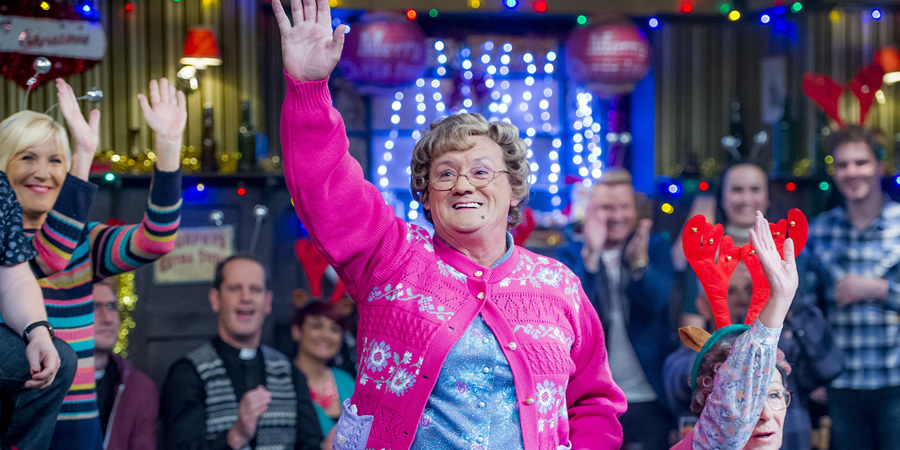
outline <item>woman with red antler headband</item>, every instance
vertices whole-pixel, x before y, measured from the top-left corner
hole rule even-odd
[[[695,389],[692,409],[700,418],[695,429],[672,449],[739,448],[780,448],[786,407],[790,401],[790,394],[784,387],[784,377],[790,370],[777,349],[778,339],[798,285],[798,275],[794,256],[805,244],[808,231],[805,216],[798,210],[791,210],[787,219],[771,226],[758,211],[754,228],[750,231],[751,243],[737,248],[720,225],[709,224],[701,215],[689,220],[682,235],[684,249],[689,263],[698,275],[709,298],[718,329],[712,335],[698,328],[686,327],[678,330],[683,342],[698,352],[691,375],[691,385]],[[754,281],[753,299],[744,324],[732,324],[726,301],[729,278],[740,260],[746,264]]]

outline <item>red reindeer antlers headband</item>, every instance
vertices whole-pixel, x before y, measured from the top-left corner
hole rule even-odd
[[[847,125],[840,115],[839,106],[840,99],[844,91],[844,87],[829,76],[820,74],[805,73],[802,80],[802,88],[805,94],[811,99],[833,120],[842,128]],[[848,84],[850,91],[858,99],[860,107],[859,125],[863,124],[875,98],[875,93],[882,87],[884,74],[884,70],[880,64],[876,63],[863,67]]]
[[[751,304],[744,324],[752,324],[767,301],[770,293],[769,284],[750,243],[740,247],[735,247],[731,236],[724,236],[724,227],[720,224],[709,224],[702,215],[696,215],[687,222],[683,232],[683,248],[688,261],[700,280],[708,297],[713,313],[717,328],[721,329],[732,324],[727,302],[728,282],[738,263],[743,260],[751,275],[753,288]],[[804,214],[798,209],[791,209],[788,213],[788,217],[769,226],[778,251],[782,258],[785,239],[789,237],[793,240],[796,256],[803,250],[808,237],[808,223]]]
[[[322,287],[322,279],[329,265],[324,257],[313,245],[309,239],[298,239],[295,243],[295,253],[299,261],[305,270],[310,288],[310,293],[313,297],[320,298],[323,296]],[[345,283],[339,279],[328,299],[333,303],[337,302],[343,296],[346,291]]]

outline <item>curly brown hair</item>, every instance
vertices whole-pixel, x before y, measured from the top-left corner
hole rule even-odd
[[[529,195],[529,178],[531,172],[527,157],[527,148],[525,143],[519,136],[518,128],[513,125],[502,122],[489,123],[481,114],[462,113],[449,116],[431,124],[430,128],[419,141],[413,150],[411,162],[411,191],[414,199],[423,205],[428,199],[431,162],[445,153],[466,151],[474,147],[469,136],[484,136],[498,144],[502,151],[504,162],[509,172],[508,177],[513,197],[521,199],[517,205],[510,207],[507,220],[509,228],[513,228],[521,222],[522,218],[521,210],[527,202]],[[431,212],[425,209],[424,216],[429,222],[433,223]]]
[[[692,392],[690,410],[698,416],[702,413],[708,397],[712,391],[715,377],[718,370],[730,355],[735,342],[742,332],[734,332],[720,338],[707,352],[701,361],[697,374],[696,387]],[[776,368],[782,375],[783,384],[787,387],[787,376],[791,371],[791,367],[785,359],[784,353],[778,348],[776,356]]]

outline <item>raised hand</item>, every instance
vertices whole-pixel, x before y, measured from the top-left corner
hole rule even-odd
[[[93,159],[99,145],[100,110],[95,109],[90,112],[89,121],[85,120],[73,90],[63,79],[56,79],[57,94],[59,102],[59,106],[73,139],[75,147],[72,155],[73,159],[70,173],[83,180],[87,181]]]
[[[754,228],[749,231],[753,250],[768,281],[770,292],[769,299],[759,315],[760,321],[766,326],[772,328],[779,328],[783,326],[783,321],[789,310],[799,283],[795,256],[793,239],[789,238],[785,239],[783,246],[783,256],[779,253],[768,222],[764,217],[761,212],[757,211]]]
[[[290,0],[294,25],[292,26],[284,10],[280,0],[272,0],[272,6],[281,35],[283,60],[287,73],[297,81],[313,81],[327,78],[336,65],[340,57],[344,42],[345,26],[340,24],[332,33],[330,5],[328,0]]]
[[[183,92],[179,91],[165,78],[161,78],[158,82],[152,79],[149,84],[150,103],[144,94],[138,94],[139,102],[148,126],[154,131],[156,144],[157,166],[159,170],[171,172],[177,170],[180,166],[181,145],[187,117],[185,96]]]

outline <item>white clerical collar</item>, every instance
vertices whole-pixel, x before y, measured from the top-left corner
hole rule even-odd
[[[104,368],[102,369],[95,369],[95,381],[97,381],[101,379],[105,376],[105,372],[107,370]]]
[[[242,360],[251,360],[255,358],[257,354],[257,349],[255,348],[241,348],[239,354],[239,358]]]

